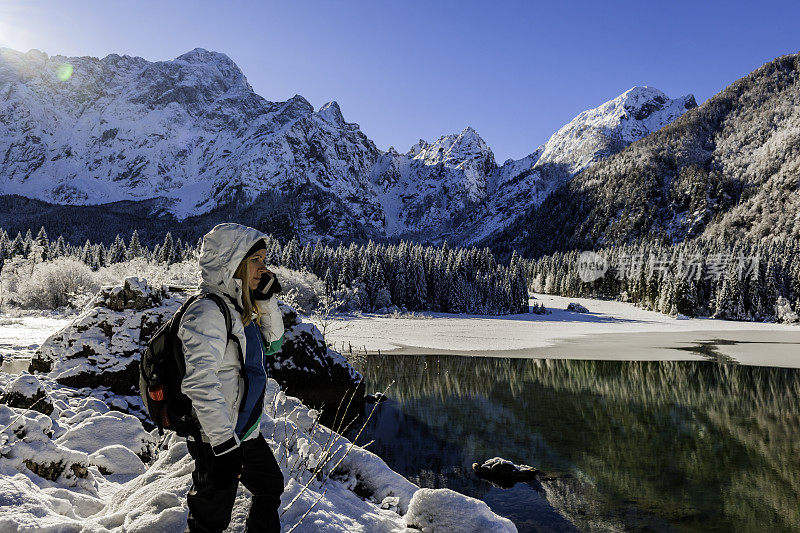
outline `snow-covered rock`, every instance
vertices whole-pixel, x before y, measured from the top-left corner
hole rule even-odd
[[[13,407],[25,409],[32,409],[46,415],[50,415],[54,409],[52,401],[48,396],[41,383],[35,376],[25,373],[23,373],[13,380],[6,390],[4,394],[0,394],[0,403]]]
[[[70,325],[48,338],[36,352],[30,364],[30,371],[47,373],[60,383],[78,388],[83,387],[97,388],[106,387],[118,394],[136,394],[138,385],[138,361],[152,333],[178,309],[186,297],[185,293],[154,289],[138,278],[127,278],[122,286],[102,288],[86,309]]]
[[[128,449],[146,463],[152,460],[156,443],[154,437],[143,428],[139,419],[135,416],[124,413],[113,411],[99,416],[95,415],[89,417],[73,426],[55,441],[59,445],[88,454],[92,454],[111,445],[120,445]]]
[[[53,432],[53,422],[48,416],[34,411],[19,410],[0,405],[0,478],[14,475],[18,472],[65,486],[80,486],[87,490],[94,490],[94,480],[88,469],[88,457],[86,453],[59,445],[51,439]]]
[[[501,486],[509,487],[520,481],[533,481],[541,472],[535,468],[527,465],[517,465],[510,461],[499,457],[495,457],[482,463],[473,463],[472,467],[474,471],[478,476],[496,483]]]
[[[119,444],[113,444],[99,449],[89,455],[89,460],[90,464],[97,466],[101,473],[106,474],[131,474],[140,475],[144,473],[146,469],[140,457],[127,447]]]
[[[348,413],[340,412],[339,417],[349,417],[362,413],[364,404],[364,385],[360,375],[341,354],[327,346],[318,327],[310,322],[302,322],[293,308],[281,302],[279,305],[283,314],[285,333],[284,340],[281,350],[273,356],[273,361],[269,370],[270,376],[278,382],[287,393],[301,398],[305,404],[320,410],[325,405],[321,423],[331,426],[336,415],[336,407],[344,395],[353,396]]]
[[[570,302],[567,307],[567,310],[570,311],[578,313],[589,313],[589,310],[584,306],[576,302]]]
[[[425,533],[482,533],[486,532],[507,533],[517,532],[516,528],[510,520],[495,515],[485,503],[479,500],[467,497],[449,489],[433,489],[423,488],[415,492],[405,518],[408,526],[418,529]]]

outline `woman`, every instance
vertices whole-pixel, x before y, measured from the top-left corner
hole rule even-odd
[[[202,281],[199,289],[223,295],[230,310],[232,335],[229,340],[224,315],[215,302],[207,298],[197,300],[186,311],[181,321],[178,334],[183,343],[187,370],[180,389],[190,398],[201,429],[201,439],[187,438],[188,449],[195,462],[192,488],[187,496],[189,511],[188,527],[191,532],[222,532],[229,524],[239,481],[254,495],[246,526],[252,532],[280,531],[278,511],[284,486],[282,473],[267,443],[258,428],[264,402],[266,378],[265,360],[281,347],[284,331],[281,313],[274,294],[280,291],[280,285],[265,265],[266,235],[252,228],[230,222],[216,226],[204,236],[200,258]]]

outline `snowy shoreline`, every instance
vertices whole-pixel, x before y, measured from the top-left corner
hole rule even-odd
[[[522,314],[495,317],[480,315],[429,313],[417,318],[395,318],[382,315],[365,314],[360,317],[343,317],[328,331],[327,340],[339,349],[352,347],[354,352],[382,353],[400,355],[442,355],[446,354],[505,357],[629,360],[707,360],[707,356],[691,352],[697,346],[702,353],[717,353],[743,364],[773,366],[800,367],[800,325],[732,321],[707,318],[677,319],[657,312],[645,310],[624,302],[535,294],[530,303],[542,303],[553,313],[544,315]],[[565,310],[570,302],[576,302],[590,309],[588,315]]]

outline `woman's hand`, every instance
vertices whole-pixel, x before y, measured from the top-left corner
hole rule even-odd
[[[243,455],[241,446],[236,446],[236,448],[218,456],[212,454],[209,475],[212,484],[219,487],[225,487],[229,486],[241,477]]]
[[[280,293],[282,289],[274,273],[268,270],[262,274],[262,275],[257,286],[253,291],[253,298],[256,300],[264,300],[268,299],[274,295]]]

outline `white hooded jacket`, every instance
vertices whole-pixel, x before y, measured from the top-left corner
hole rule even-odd
[[[178,335],[183,343],[187,371],[181,385],[181,391],[191,399],[193,408],[202,429],[202,439],[210,443],[215,455],[220,455],[237,447],[240,443],[235,430],[239,410],[245,391],[244,381],[240,374],[240,356],[235,342],[228,342],[225,318],[215,302],[207,298],[199,299],[188,307],[179,325]],[[199,260],[202,278],[200,290],[220,294],[226,302],[230,311],[233,335],[237,336],[243,354],[247,353],[247,341],[241,317],[242,301],[242,281],[234,277],[234,272],[250,248],[260,239],[266,239],[266,234],[249,227],[233,223],[224,223],[216,226],[204,236]],[[275,295],[267,300],[256,300],[255,304],[262,314],[261,332],[268,346],[281,338],[284,332],[282,317]],[[255,438],[259,432],[253,432],[248,438]]]

